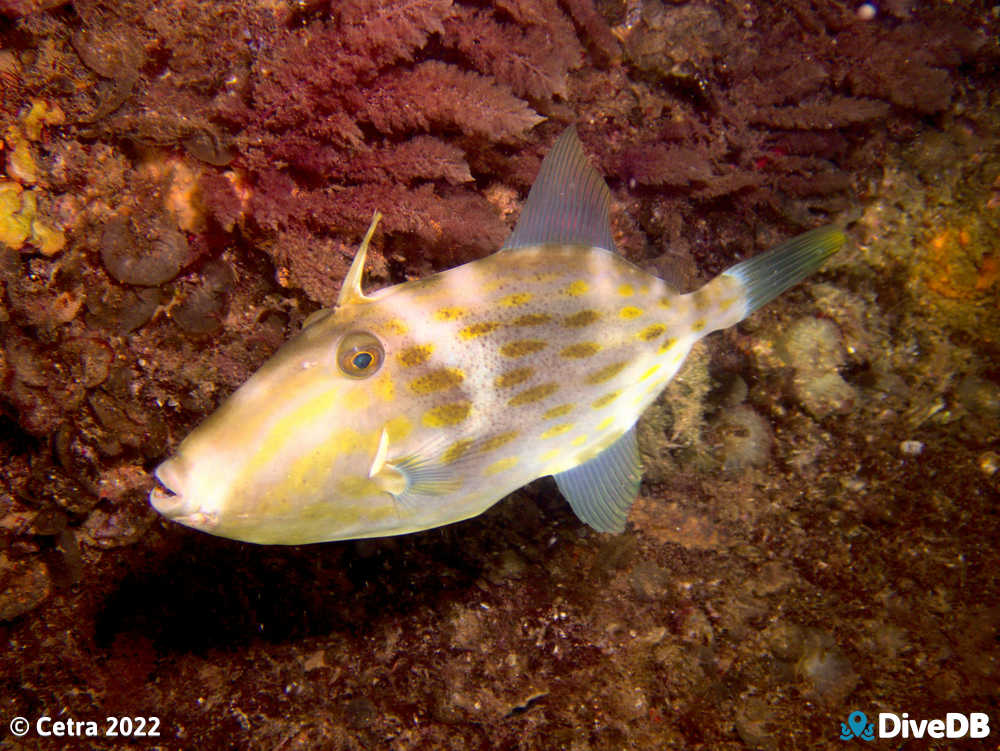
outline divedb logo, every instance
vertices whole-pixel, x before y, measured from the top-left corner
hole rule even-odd
[[[908,713],[897,714],[884,712],[878,714],[876,723],[870,723],[864,712],[855,710],[851,712],[846,723],[842,722],[839,738],[845,741],[856,739],[866,741],[900,738],[905,739],[940,738],[957,739],[963,738],[978,739],[986,738],[990,734],[989,717],[986,713],[966,713],[948,712],[944,719],[911,719]]]

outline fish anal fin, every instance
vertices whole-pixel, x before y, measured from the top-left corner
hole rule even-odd
[[[641,469],[634,425],[616,441],[595,457],[578,466],[553,476],[559,488],[579,518],[598,532],[624,532],[629,510],[637,495],[641,479]]]

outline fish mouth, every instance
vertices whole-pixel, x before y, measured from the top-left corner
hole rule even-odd
[[[191,499],[185,496],[182,491],[183,487],[182,475],[176,459],[170,459],[157,467],[154,473],[157,484],[150,493],[149,499],[152,506],[162,515],[168,518],[173,518],[193,512],[197,508],[189,508]]]
[[[154,473],[157,484],[150,492],[149,501],[153,508],[164,517],[180,524],[202,530],[209,530],[215,527],[218,521],[218,512],[205,512],[194,498],[183,493],[183,472],[176,459],[171,459],[158,466]]]
[[[184,513],[184,506],[187,500],[181,495],[176,493],[166,486],[157,477],[157,485],[150,491],[149,498],[151,504],[156,511],[167,518],[173,518]]]

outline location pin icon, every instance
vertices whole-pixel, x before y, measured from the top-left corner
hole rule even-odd
[[[848,718],[848,724],[853,732],[855,737],[860,738],[868,723],[865,713],[858,711],[853,711]]]

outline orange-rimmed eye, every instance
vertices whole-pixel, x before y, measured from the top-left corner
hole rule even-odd
[[[347,335],[343,338],[338,349],[337,360],[339,366],[343,373],[354,378],[368,378],[379,370],[384,359],[384,350],[380,341],[373,335],[367,332],[355,332]]]

